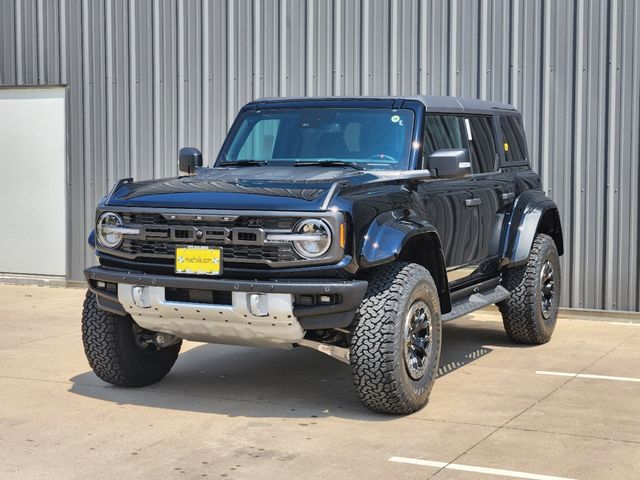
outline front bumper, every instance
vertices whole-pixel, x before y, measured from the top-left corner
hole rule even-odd
[[[350,325],[364,297],[368,283],[362,280],[326,281],[322,280],[296,281],[275,280],[267,281],[253,281],[217,278],[185,277],[170,275],[158,275],[111,270],[98,266],[85,269],[85,276],[90,290],[95,293],[100,308],[119,315],[126,315],[130,313],[123,305],[118,295],[118,285],[143,286],[150,287],[188,289],[240,293],[289,294],[293,299],[297,295],[333,295],[340,300],[334,304],[305,306],[292,304],[292,314],[303,330],[334,328],[344,328]],[[101,288],[97,282],[101,282],[105,285]]]

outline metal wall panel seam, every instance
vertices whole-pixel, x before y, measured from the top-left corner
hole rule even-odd
[[[608,233],[609,221],[608,217],[610,200],[609,198],[610,186],[610,174],[609,165],[610,159],[606,157],[609,152],[609,133],[608,126],[610,122],[611,108],[609,104],[609,89],[611,85],[611,72],[610,67],[611,63],[612,45],[611,29],[612,23],[612,6],[611,2],[607,2],[605,35],[606,43],[605,85],[603,98],[604,104],[604,115],[605,123],[601,133],[603,137],[604,147],[604,180],[605,184],[602,209],[604,214],[604,227],[602,231],[603,237],[603,251],[601,256],[603,260],[600,271],[596,272],[603,278],[606,278],[607,272],[607,264],[609,249],[609,237]],[[599,301],[596,308],[603,308],[607,301],[607,287],[597,289]]]
[[[618,0],[610,0],[609,4],[608,25],[608,56],[607,74],[608,78],[607,95],[606,150],[606,176],[608,185],[606,200],[605,249],[604,274],[605,282],[603,305],[604,309],[614,309],[616,302],[614,296],[615,289],[608,287],[614,284],[615,267],[611,262],[616,256],[616,237],[619,232],[614,231],[617,217],[616,206],[616,198],[618,191],[618,183],[617,154],[615,141],[611,141],[615,138],[619,117],[620,107],[618,103],[619,76],[618,67],[619,34],[618,29]]]
[[[14,28],[16,39],[15,46],[16,44],[15,60],[17,85],[24,85],[23,74],[23,57],[24,59],[22,41],[22,4],[21,0],[15,0],[15,28]]]
[[[625,224],[625,233],[629,236],[624,238],[626,245],[619,241],[619,250],[624,252],[626,247],[629,253],[629,258],[637,258],[637,248],[638,240],[637,231],[638,217],[637,213],[638,205],[637,189],[638,183],[638,162],[634,158],[640,160],[637,155],[638,135],[634,136],[630,133],[640,131],[637,114],[636,103],[632,101],[627,103],[623,100],[627,95],[632,98],[640,92],[640,85],[638,81],[638,61],[634,62],[634,55],[640,49],[634,48],[640,40],[637,34],[640,8],[637,2],[625,1],[623,17],[625,29],[624,44],[622,67],[625,83],[622,105],[627,113],[626,118],[622,118],[620,132],[618,139],[621,145],[622,159],[621,163],[628,166],[628,170],[622,177],[625,183],[625,189],[619,197],[620,214],[627,217],[620,222]],[[625,271],[617,279],[618,284],[627,284],[627,297],[619,299],[619,305],[637,305],[637,262],[625,262],[619,265]],[[625,157],[630,160],[624,162]]]
[[[425,94],[427,82],[427,37],[426,26],[428,15],[426,2],[418,2],[418,52],[418,75],[417,94]]]
[[[113,124],[114,97],[113,47],[113,26],[112,22],[113,12],[112,0],[104,0],[105,12],[105,25],[106,41],[104,55],[106,58],[106,146],[105,150],[106,154],[106,185],[103,186],[106,191],[110,188],[111,180],[114,176],[114,166],[115,160],[113,154]]]
[[[287,8],[285,0],[279,0],[278,8],[279,16],[278,33],[279,37],[279,60],[278,64],[279,68],[279,86],[278,90],[280,96],[286,96],[287,92],[287,57],[286,53],[287,39]]]
[[[178,93],[177,100],[177,112],[178,116],[177,133],[177,145],[184,145],[185,127],[184,109],[185,103],[185,58],[184,7],[184,2],[181,0],[177,0],[177,7],[176,28],[177,34],[177,89]]]
[[[36,5],[36,26],[34,34],[36,35],[37,41],[37,49],[36,53],[37,63],[37,73],[36,77],[38,85],[43,85],[45,81],[45,77],[44,73],[45,69],[44,64],[44,35],[45,29],[42,0],[37,0]]]
[[[342,18],[342,5],[341,0],[333,0],[333,10],[334,16],[332,24],[333,37],[334,41],[333,46],[333,67],[332,71],[333,75],[332,82],[332,95],[337,96],[342,94],[341,84],[342,68],[342,51],[343,45]]]
[[[449,71],[447,89],[447,95],[451,95],[454,96],[459,95],[458,90],[457,77],[459,72],[457,70],[459,53],[460,49],[458,39],[459,26],[457,22],[455,23],[451,22],[451,18],[459,19],[459,5],[457,0],[453,0],[450,2],[449,19],[449,44],[450,44],[448,69]]]
[[[362,72],[361,77],[361,95],[369,95],[369,85],[371,73],[370,70],[370,62],[369,58],[370,54],[370,45],[369,41],[370,33],[370,7],[369,0],[362,0],[361,39],[361,68]]]
[[[258,98],[262,96],[262,80],[261,82],[262,72],[261,62],[262,44],[261,39],[262,33],[261,24],[262,20],[261,5],[261,0],[255,0],[253,3],[252,22],[253,30],[252,44],[253,62],[252,80],[253,86],[253,97]]]
[[[633,228],[631,229],[632,237],[630,252],[630,258],[638,258],[638,252],[640,249],[640,221],[636,213],[640,208],[640,195],[638,191],[640,187],[640,136],[635,134],[635,139],[633,143],[630,157],[633,173],[630,180],[635,187],[632,192],[629,211],[631,215]],[[633,17],[633,23],[634,29],[632,46],[633,84],[632,91],[635,95],[635,101],[631,100],[634,110],[635,108],[632,122],[624,137],[627,138],[632,137],[631,132],[640,132],[640,48],[636,48],[640,43],[640,4],[637,2],[633,2],[635,13]],[[630,262],[635,270],[635,274],[632,278],[632,283],[631,287],[634,294],[633,310],[640,311],[640,267],[637,262]]]
[[[152,173],[154,178],[158,177],[162,167],[160,152],[160,88],[159,84],[161,76],[160,71],[160,9],[159,0],[154,0],[152,8],[152,49],[153,77],[152,81],[153,99],[153,108],[152,113],[153,131],[152,135],[153,139],[153,149],[151,153],[152,157],[153,167]]]
[[[230,125],[233,119],[233,112],[235,108],[235,87],[236,87],[234,79],[235,65],[235,28],[235,0],[227,0],[227,15],[226,19],[227,31],[227,56],[226,60],[227,70],[227,104],[226,109],[227,125]]]
[[[202,130],[201,134],[202,142],[203,163],[206,165],[211,157],[210,153],[212,149],[211,144],[211,129],[209,119],[210,105],[211,101],[210,94],[210,85],[211,81],[210,74],[210,64],[209,59],[210,45],[211,41],[209,27],[209,1],[203,0],[202,5],[201,26],[202,24],[202,46],[201,57],[202,69],[201,73],[202,79],[202,94],[201,125]]]
[[[390,13],[388,39],[389,47],[389,67],[388,71],[389,79],[389,90],[390,95],[398,95],[398,78],[397,73],[399,65],[398,64],[398,45],[400,42],[398,38],[399,27],[398,29],[399,16],[398,12],[399,6],[398,1],[391,0],[390,5]]]
[[[135,1],[128,0],[128,49],[129,81],[128,85],[129,93],[128,111],[129,123],[129,131],[130,139],[127,159],[129,175],[139,178],[138,173],[139,171],[137,149],[138,141],[138,127],[136,113],[138,109],[137,83],[138,67],[137,56],[138,44],[136,41],[136,20]]]
[[[315,12],[316,8],[314,0],[306,0],[306,23],[305,32],[306,32],[304,48],[305,56],[305,96],[314,96],[314,78],[315,70],[314,66],[315,32],[314,26],[315,18]]]

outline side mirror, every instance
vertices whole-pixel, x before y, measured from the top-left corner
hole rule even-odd
[[[431,153],[427,158],[426,169],[435,170],[437,178],[456,178],[463,177],[471,173],[471,166],[468,149],[441,149]]]
[[[202,158],[202,154],[197,148],[188,147],[180,149],[179,154],[179,171],[181,175],[191,175],[195,174],[196,167],[202,166],[203,162]]]

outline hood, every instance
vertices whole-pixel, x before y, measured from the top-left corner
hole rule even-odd
[[[351,185],[365,183],[378,178],[370,172],[359,171],[346,167],[302,167],[250,166],[252,167],[199,168],[196,175],[186,177],[129,183],[123,183],[115,189],[106,201],[106,205],[111,206],[203,209],[274,210],[291,210],[310,211],[323,209],[325,202],[332,193],[334,184],[339,182]]]

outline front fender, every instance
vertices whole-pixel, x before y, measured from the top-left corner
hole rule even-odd
[[[537,233],[546,233],[554,239],[559,254],[563,255],[563,240],[558,208],[554,201],[539,191],[530,190],[523,193],[517,198],[505,231],[501,247],[502,257],[509,260],[511,264],[516,265],[524,263],[528,260],[529,253]]]
[[[95,229],[92,229],[90,233],[87,240],[89,245],[92,249],[95,249],[96,245]]]
[[[441,313],[448,313],[451,309],[449,287],[446,272],[446,266],[439,236],[434,226],[411,212],[404,210],[397,210],[379,214],[370,225],[359,253],[359,262],[361,267],[368,268],[397,260],[417,263],[428,269],[432,276],[438,291],[440,301]]]
[[[410,215],[406,216],[406,211],[390,211],[378,215],[371,223],[364,238],[358,257],[360,267],[369,268],[396,260],[400,255],[405,245],[415,236],[427,233],[437,233],[434,227],[427,222]]]

